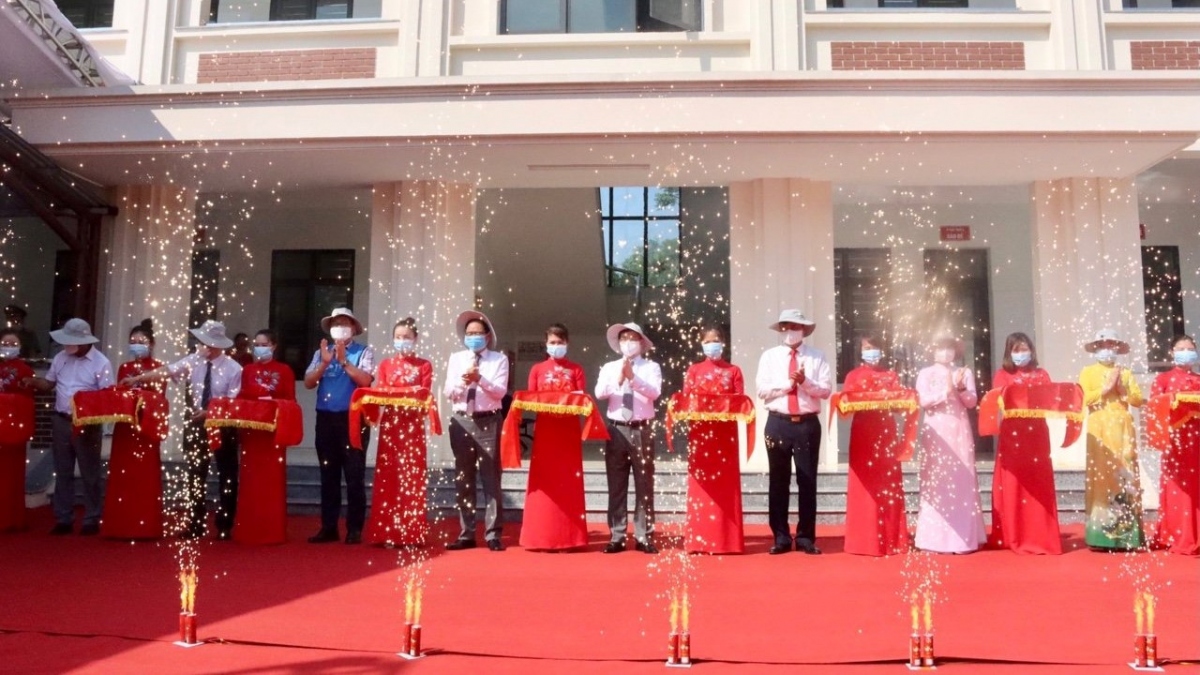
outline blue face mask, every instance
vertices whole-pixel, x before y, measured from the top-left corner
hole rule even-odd
[[[1108,365],[1110,365],[1115,362],[1116,354],[1114,350],[1110,349],[1100,349],[1094,352],[1094,358],[1099,362]]]
[[[255,345],[252,350],[253,357],[256,362],[265,362],[270,360],[273,356],[273,349],[268,346],[259,346]]]
[[[396,351],[405,355],[413,353],[415,350],[415,340],[409,339],[394,339],[393,344]]]
[[[479,353],[485,349],[487,344],[487,335],[466,335],[464,338],[464,345],[473,352]]]
[[[546,351],[549,356],[555,359],[561,359],[566,356],[568,348],[566,344],[548,344],[546,347]]]
[[[714,359],[720,359],[723,354],[724,348],[724,344],[719,342],[708,342],[706,343],[702,343],[701,347],[704,354],[707,358]]]
[[[1028,365],[1032,359],[1032,352],[1026,351],[1021,352],[1011,352],[1010,355],[1011,360],[1015,366],[1020,367]]]
[[[882,359],[882,351],[879,349],[865,349],[861,351],[861,357],[864,362],[870,365],[877,365]]]
[[[1196,350],[1192,349],[1193,350],[1179,350],[1173,352],[1173,358],[1175,365],[1183,367],[1192,367],[1197,361],[1198,354]]]
[[[131,358],[138,359],[146,358],[150,353],[150,349],[148,345],[137,343],[132,343],[128,345],[128,352]]]

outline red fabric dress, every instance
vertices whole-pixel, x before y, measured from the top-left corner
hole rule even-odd
[[[1018,553],[1060,555],[1062,549],[1048,426],[1043,418],[1003,418],[998,429],[992,493],[992,528],[987,542],[990,548],[1008,548]],[[1052,382],[1047,370],[1037,369],[1018,369],[1011,373],[1003,369],[996,370],[993,380],[994,388],[1001,389],[1009,385],[1044,385]]]
[[[901,463],[898,459],[901,438],[894,413],[883,410],[863,410],[854,413],[850,433],[846,524],[844,550],[848,553],[878,557],[900,553],[908,550],[909,538],[907,526]],[[903,387],[897,373],[862,364],[846,374],[843,386],[843,392],[886,391],[899,390]]]
[[[1160,490],[1159,518],[1154,544],[1167,548],[1171,553],[1186,555],[1200,555],[1200,420],[1192,419],[1179,429],[1172,432],[1170,448],[1163,454]],[[1152,389],[1152,395],[1183,392],[1200,392],[1200,376],[1186,369],[1178,367],[1158,375]]]
[[[734,421],[696,421],[689,422],[688,441],[688,474],[686,551],[719,554],[739,554],[744,552],[744,539],[741,478],[739,462],[738,423]],[[685,377],[684,394],[744,394],[744,379],[741,369],[723,360],[706,359],[690,366]]]
[[[286,468],[286,448],[278,445],[272,432],[244,428],[239,430],[240,450],[239,485],[233,537],[236,542],[256,545],[281,544],[286,541],[287,491]],[[239,399],[262,399],[295,400],[295,378],[290,366],[275,360],[262,363],[252,363],[243,368]]]
[[[380,417],[378,450],[374,472],[371,512],[364,531],[364,540],[367,544],[420,545],[425,542],[429,529],[427,514],[427,450],[425,426],[427,415],[424,410],[389,407],[383,410]],[[373,387],[413,387],[432,388],[433,368],[429,361],[413,356],[396,355],[380,362]]]
[[[519,543],[523,548],[539,550],[557,550],[579,548],[587,546],[587,532],[582,461],[581,418],[576,415],[539,412],[536,419],[531,460]],[[583,368],[568,359],[554,359],[549,357],[531,368],[527,390],[569,392],[587,391]]]
[[[26,472],[26,456],[27,444],[0,444],[0,532],[25,529],[26,524],[25,492]],[[34,372],[24,360],[18,358],[0,362],[0,393],[28,396],[32,398],[35,391],[18,385],[23,378],[34,376]]]
[[[161,443],[138,432],[133,425],[125,423],[114,424],[109,462],[108,479],[101,526],[101,535],[108,538],[123,539],[156,539],[162,537],[164,528],[162,486]],[[163,366],[161,361],[149,357],[128,361],[119,365],[117,382]],[[165,394],[165,381],[143,383],[134,387]]]

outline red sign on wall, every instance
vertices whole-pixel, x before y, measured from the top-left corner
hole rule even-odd
[[[968,226],[944,226],[940,228],[940,240],[944,242],[971,241],[971,228]]]

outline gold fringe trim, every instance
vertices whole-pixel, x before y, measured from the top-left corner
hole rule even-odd
[[[916,402],[909,400],[888,400],[884,401],[869,401],[849,402],[839,401],[838,406],[839,413],[845,414],[863,411],[897,410],[912,411],[918,408]]]
[[[1006,418],[1043,419],[1052,418],[1064,418],[1070,421],[1081,422],[1084,418],[1083,413],[1073,412],[1068,412],[1034,409],[1005,409],[1002,415]]]
[[[431,404],[431,399],[420,400],[406,397],[393,397],[374,395],[366,395],[355,402],[354,406],[360,409],[365,405],[373,405],[421,409],[428,409]]]
[[[732,421],[748,423],[755,419],[755,415],[751,413],[704,412],[697,412],[691,411],[677,412],[672,409],[671,412],[673,418],[680,421]]]
[[[271,423],[245,420],[231,419],[207,419],[205,422],[205,428],[240,428],[263,431],[272,432],[276,431],[276,423]]]
[[[136,424],[137,421],[133,415],[113,414],[115,415],[102,415],[86,417],[73,417],[73,426],[85,426],[112,423],[117,423]]]
[[[1172,400],[1172,408],[1175,408],[1184,403],[1191,403],[1193,404],[1200,403],[1200,393],[1177,393]]]
[[[539,413],[550,413],[570,415],[590,416],[594,407],[590,404],[580,405],[553,404],[531,401],[513,400],[511,406],[514,409]]]

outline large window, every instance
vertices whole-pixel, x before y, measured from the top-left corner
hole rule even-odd
[[[334,19],[342,19],[351,18],[353,11],[353,0],[272,0],[270,8],[270,20],[275,21]]]
[[[701,26],[701,0],[503,0],[501,32],[509,34],[646,32],[699,31]]]
[[[1183,302],[1180,274],[1180,255],[1178,246],[1142,246],[1142,260],[1145,315],[1147,331],[1147,359],[1152,369],[1162,370],[1171,367],[1170,351],[1172,338],[1183,333],[1185,329]]]
[[[680,276],[680,192],[678,188],[660,187],[609,187],[600,189],[601,223],[608,287],[665,286],[677,284]]]
[[[305,369],[320,340],[324,337],[319,324],[322,317],[327,316],[336,307],[351,306],[354,285],[355,255],[354,250],[275,250],[272,256],[270,306],[270,327],[277,332],[281,343],[276,357],[292,367],[298,378],[302,377]]]
[[[114,0],[58,0],[57,5],[59,9],[71,22],[76,28],[89,28],[112,27]]]
[[[842,383],[846,374],[858,364],[860,355],[860,339],[870,335],[886,341],[891,339],[891,312],[888,302],[891,268],[890,249],[876,248],[836,248],[834,254],[834,281],[836,314],[835,335],[837,347],[837,380]]]

